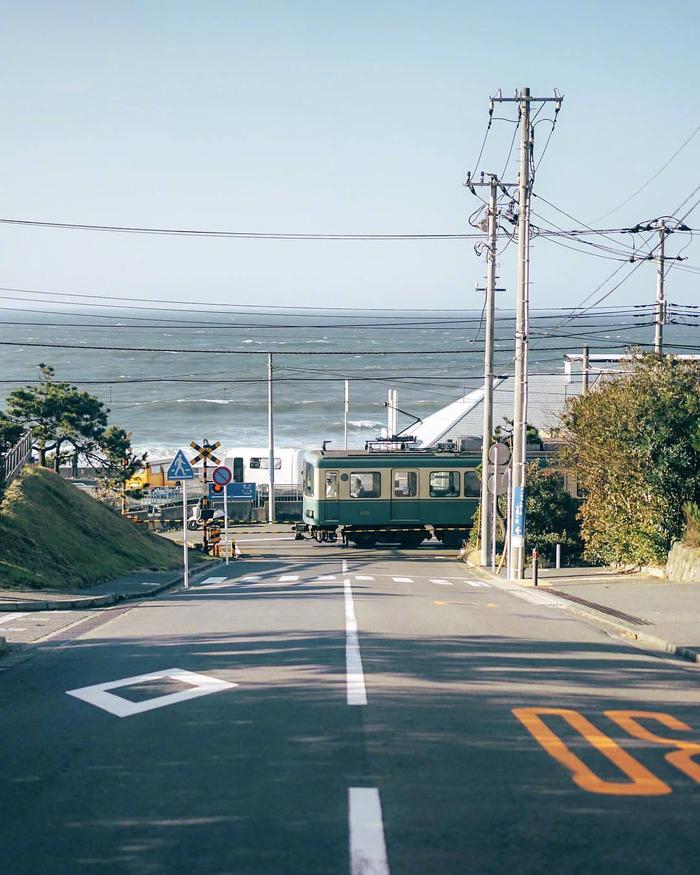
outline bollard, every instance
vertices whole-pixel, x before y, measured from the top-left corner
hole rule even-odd
[[[538,587],[538,550],[533,548],[532,553],[532,572],[533,586]]]
[[[555,568],[560,570],[561,566],[561,544],[557,543],[555,547]]]

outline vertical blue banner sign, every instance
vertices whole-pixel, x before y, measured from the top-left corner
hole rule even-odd
[[[511,534],[512,538],[512,544],[515,546],[522,546],[524,537],[525,525],[525,489],[522,487],[515,487],[513,493],[513,509]]]

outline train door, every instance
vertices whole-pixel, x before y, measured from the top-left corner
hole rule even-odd
[[[419,484],[418,471],[399,469],[392,471],[391,516],[391,522],[397,522],[412,523],[420,521],[420,510],[418,490]]]
[[[323,515],[324,521],[333,522],[339,520],[339,495],[338,491],[339,483],[339,476],[338,471],[325,470],[323,473],[323,496],[325,502]]]

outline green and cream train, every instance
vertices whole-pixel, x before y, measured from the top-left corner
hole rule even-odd
[[[330,451],[309,451],[303,455],[303,522],[298,527],[299,538],[305,533],[319,541],[335,541],[339,532],[345,540],[362,547],[370,547],[380,541],[398,542],[405,547],[416,546],[432,534],[445,545],[458,546],[468,536],[480,497],[480,479],[477,469],[481,461],[480,455],[448,449],[373,449],[364,450]]]

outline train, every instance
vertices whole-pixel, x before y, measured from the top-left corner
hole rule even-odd
[[[310,537],[319,542],[336,540],[339,534],[346,541],[359,547],[372,547],[378,542],[397,542],[404,547],[415,547],[432,535],[446,546],[457,547],[468,537],[480,499],[481,482],[479,470],[482,456],[472,451],[461,451],[453,444],[423,449],[415,449],[405,445],[376,445],[370,442],[364,450],[309,450],[302,457],[302,521],[297,527],[297,537]]]

